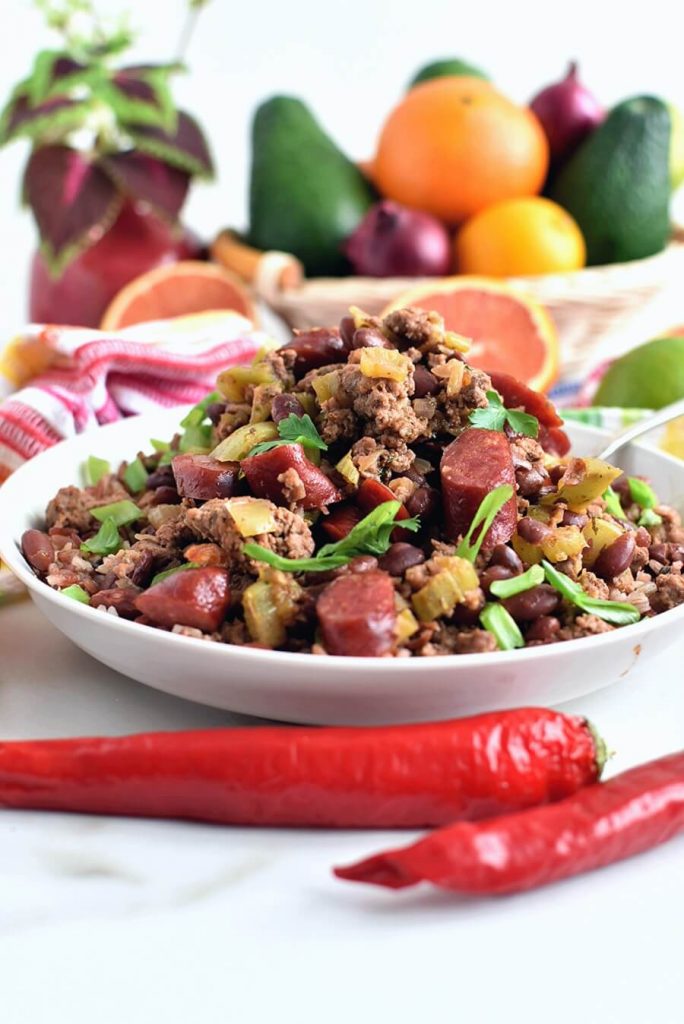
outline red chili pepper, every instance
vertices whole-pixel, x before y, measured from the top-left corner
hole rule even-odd
[[[129,737],[0,742],[0,806],[204,820],[229,824],[341,827],[426,827],[462,818],[475,819],[559,799],[597,780],[604,760],[604,746],[583,718],[532,707],[442,723],[374,728],[257,728],[133,735]]]
[[[654,847],[684,830],[684,751],[637,767],[602,784],[591,786],[550,807],[540,807],[477,824],[460,823],[439,830],[409,846],[382,853],[345,868],[335,868],[335,875],[344,879],[371,883],[390,888],[403,888],[425,881],[456,892],[494,895],[522,891],[608,865]]]

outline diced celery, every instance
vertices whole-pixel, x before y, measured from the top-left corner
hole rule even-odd
[[[571,558],[581,553],[587,545],[587,541],[580,530],[575,526],[569,526],[565,527],[559,526],[541,541],[541,548],[544,555],[549,561],[554,563]]]
[[[92,517],[103,523],[107,518],[111,518],[116,526],[120,527],[136,521],[143,518],[144,514],[135,503],[127,499],[124,499],[113,503],[90,509]]]
[[[542,561],[543,555],[540,547],[527,541],[516,532],[511,539],[511,543],[514,550],[523,562],[529,565],[539,564]]]
[[[314,377],[311,383],[319,403],[321,405],[337,395],[339,389],[340,375],[336,370],[329,373]]]
[[[359,472],[352,459],[351,452],[347,452],[343,457],[336,465],[336,469],[345,480],[354,487],[358,486],[360,476]]]
[[[413,367],[411,360],[404,354],[394,349],[372,348],[362,348],[359,367],[362,374],[369,378],[375,378],[390,379],[401,383],[406,380]]]
[[[136,494],[144,490],[149,475],[145,467],[138,456],[136,459],[129,463],[124,472],[124,482],[131,492]]]
[[[285,627],[278,613],[269,584],[265,581],[260,580],[250,585],[244,592],[242,600],[246,623],[251,637],[256,642],[270,648],[276,647],[283,643],[286,635]]]
[[[297,392],[296,396],[303,408],[306,414],[313,418],[317,412],[315,397],[308,392]]]
[[[62,594],[80,603],[90,604],[90,597],[84,589],[78,585],[74,584],[61,590]]]
[[[407,607],[398,612],[396,620],[395,631],[398,642],[400,643],[408,639],[417,632],[420,627],[412,611]]]
[[[434,560],[441,570],[428,580],[426,584],[412,596],[413,608],[420,621],[426,622],[442,616],[450,615],[457,604],[464,600],[465,593],[478,587],[478,575],[470,562],[457,556],[440,556]]]
[[[470,350],[472,343],[472,339],[452,331],[445,331],[444,338],[442,344],[446,347],[454,351],[461,353],[466,353]]]
[[[247,386],[272,383],[277,379],[270,365],[263,363],[256,363],[250,366],[240,366],[232,367],[222,372],[217,379],[217,389],[223,397],[232,402],[244,402]]]
[[[257,385],[254,390],[250,419],[250,423],[257,423],[264,422],[270,419],[271,413],[272,401],[275,394],[283,389],[278,386],[274,385]]]
[[[290,625],[295,619],[299,611],[301,598],[303,593],[302,587],[294,578],[292,574],[283,572],[269,567],[264,567],[260,573],[260,577],[270,585],[272,600],[277,610],[279,618],[285,626]]]
[[[583,563],[585,567],[593,566],[602,550],[614,542],[624,531],[620,526],[613,522],[605,519],[593,518],[585,525],[582,532],[588,546],[583,554]]]
[[[550,505],[558,501],[564,501],[572,511],[584,511],[591,502],[601,497],[614,480],[621,475],[621,470],[597,458],[589,457],[583,460],[585,468],[580,481],[576,483],[564,483],[561,477],[557,491],[542,498],[542,504]]]
[[[239,497],[226,500],[225,504],[241,536],[246,538],[273,532],[278,528],[274,515],[274,506],[268,500],[249,497]]]
[[[258,423],[250,423],[239,428],[223,440],[219,444],[211,453],[213,457],[221,461],[240,461],[245,458],[257,444],[278,439],[279,435],[275,424],[270,421]]]
[[[110,464],[107,460],[91,455],[87,459],[83,464],[82,471],[84,482],[86,486],[94,486],[106,475],[110,472]]]

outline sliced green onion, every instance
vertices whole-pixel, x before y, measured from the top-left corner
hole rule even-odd
[[[171,446],[169,442],[153,438],[151,438],[150,443],[153,449],[158,452],[170,452]]]
[[[106,460],[90,455],[82,466],[82,472],[84,480],[86,486],[94,486],[106,475],[111,471],[110,463]]]
[[[571,580],[547,561],[543,559],[542,563],[547,581],[567,600],[587,613],[592,614],[611,624],[619,626],[631,624],[639,621],[641,615],[635,606],[626,602],[617,602],[593,598],[586,594],[581,585]]]
[[[90,604],[90,596],[81,586],[74,584],[60,591],[60,593],[80,603]]]
[[[149,475],[139,456],[129,464],[124,473],[124,482],[131,492],[136,494],[144,490]]]
[[[186,427],[179,443],[179,450],[183,453],[208,453],[211,449],[212,428],[211,424],[200,424],[191,424]]]
[[[484,628],[493,635],[500,650],[509,650],[524,647],[524,639],[517,624],[510,614],[503,605],[496,603],[488,603],[480,614],[480,621]]]
[[[81,544],[81,551],[85,553],[101,555],[107,555],[116,552],[121,547],[121,540],[115,520],[111,517],[107,517],[103,522],[99,530],[96,535]]]
[[[622,507],[619,496],[611,486],[609,486],[602,496],[606,504],[606,509],[614,518],[618,518],[624,520],[627,518]]]
[[[544,579],[544,571],[540,565],[533,565],[525,572],[512,578],[508,579],[497,580],[490,584],[489,589],[490,593],[499,598],[504,599],[526,591],[540,584]]]
[[[90,510],[92,516],[96,519],[101,522],[108,518],[112,518],[116,526],[120,527],[143,518],[143,514],[136,504],[127,499],[116,502],[95,508]]]
[[[457,549],[455,554],[474,563],[476,559],[486,535],[499,511],[513,495],[513,488],[507,484],[503,484],[491,491],[482,501],[473,519],[467,534],[462,540]],[[480,525],[482,527],[476,540],[472,542],[473,535]]]
[[[663,521],[661,516],[652,509],[647,507],[643,512],[638,521],[638,526],[652,527],[661,525]]]
[[[161,582],[171,576],[177,573],[189,569],[202,567],[197,563],[189,562],[163,571],[156,574],[152,579],[149,586],[151,587]]]
[[[654,508],[658,503],[658,499],[654,491],[648,483],[635,477],[629,477],[628,481],[631,499],[644,509]]]

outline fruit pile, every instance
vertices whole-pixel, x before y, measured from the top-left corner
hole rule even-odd
[[[431,63],[418,73],[381,128],[374,158],[362,166],[353,163],[336,147],[301,101],[285,96],[273,97],[258,108],[253,125],[249,240],[256,248],[284,250],[300,258],[308,275],[439,276],[454,272],[502,277],[573,271],[585,266],[624,262],[650,256],[664,249],[670,235],[669,207],[672,191],[684,178],[684,128],[677,112],[655,96],[627,98],[608,113],[580,82],[574,63],[563,80],[542,90],[528,106],[518,106],[496,89],[483,72],[457,59]]]

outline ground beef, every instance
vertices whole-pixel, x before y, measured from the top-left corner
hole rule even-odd
[[[438,411],[441,415],[443,422],[443,429],[449,433],[456,434],[468,426],[470,413],[478,408],[485,408],[488,404],[486,392],[492,389],[491,377],[482,370],[470,369],[465,373],[463,384],[458,394],[452,397],[448,397],[444,389],[438,396]]]
[[[296,469],[290,467],[277,477],[277,481],[282,484],[283,494],[284,499],[290,507],[294,507],[306,497],[306,489]]]
[[[434,656],[441,656],[454,654],[487,653],[497,650],[497,643],[493,635],[487,631],[479,628],[465,629],[449,626],[443,626],[433,639],[430,645],[431,649],[430,653]]]
[[[357,435],[357,420],[352,410],[348,408],[340,406],[338,401],[334,398],[322,404],[319,426],[319,431],[324,441],[329,445],[340,441],[351,440]]]
[[[386,447],[391,449],[414,442],[429,435],[427,420],[416,415],[410,400],[414,388],[412,372],[402,381],[367,377],[362,374],[357,363],[351,361],[355,357],[353,352],[350,360],[340,371],[340,391],[361,422],[363,433],[375,437]]]
[[[389,449],[371,437],[363,437],[351,447],[351,458],[359,473],[362,478],[386,479],[388,475],[400,473],[404,473],[412,467],[416,455],[401,441],[396,448]]]
[[[609,596],[609,587],[603,580],[599,578],[592,572],[588,570],[584,570],[579,574],[578,581],[587,595],[592,598],[607,600]]]
[[[278,381],[282,384],[285,391],[289,391],[294,387],[295,381],[293,370],[296,358],[296,353],[292,350],[284,348],[267,353],[263,361],[271,370]]]
[[[212,499],[198,508],[189,509],[187,513],[187,525],[196,535],[218,544],[226,553],[230,564],[240,565],[246,568],[253,567],[254,563],[243,554],[245,540],[237,530],[226,499]],[[287,509],[271,505],[277,528],[274,532],[255,536],[250,540],[284,557],[296,559],[310,557],[313,553],[315,545],[309,526],[303,518]]]
[[[392,312],[384,320],[384,327],[389,331],[390,335],[400,348],[408,344],[419,346],[441,344],[444,339],[445,327],[443,318],[437,312],[427,312],[417,309],[408,308]]]
[[[659,613],[669,610],[684,603],[684,578],[680,572],[661,572],[655,579],[655,591],[651,598],[651,607],[655,613]]]
[[[511,439],[510,446],[516,478],[518,493],[526,498],[535,497],[540,494],[541,490],[550,484],[549,476],[544,464],[545,455],[542,447],[536,439],[521,435],[517,435]]]
[[[565,627],[559,631],[558,636],[561,640],[575,639],[588,636],[597,635],[613,631],[615,627],[592,614],[579,614],[570,625]]]
[[[98,528],[100,524],[89,514],[92,508],[131,498],[129,493],[114,474],[107,474],[95,486],[82,489],[75,486],[69,486],[61,488],[47,506],[45,519],[48,528],[73,528],[81,534],[86,534]]]
[[[228,402],[226,408],[214,429],[213,438],[214,445],[216,445],[221,441],[232,434],[236,429],[249,423],[251,414],[251,407],[249,403]]]

